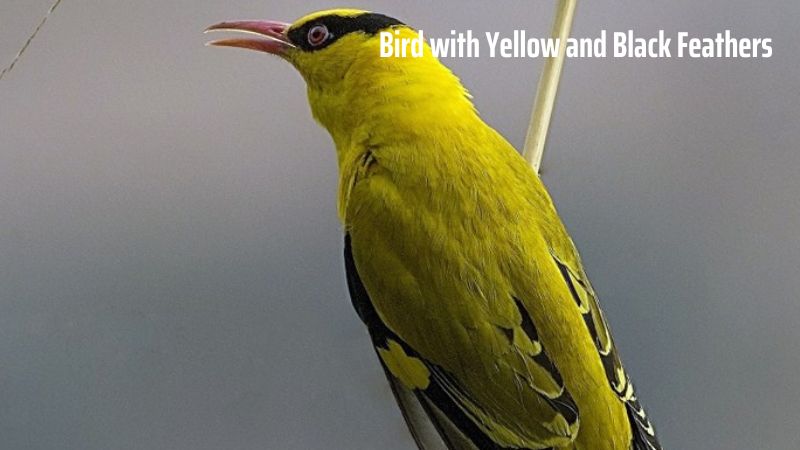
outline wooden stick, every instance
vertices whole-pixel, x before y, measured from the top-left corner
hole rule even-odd
[[[55,0],[55,1],[38,25],[8,66],[3,69],[0,73],[0,81],[9,72],[13,69],[15,65],[44,25],[47,20],[53,12],[63,0]]]
[[[564,63],[567,40],[569,38],[576,7],[577,0],[557,0],[556,13],[551,38],[560,40],[559,51],[557,57],[551,57],[546,60],[540,77],[530,122],[525,141],[523,155],[538,173],[540,169],[561,75]]]

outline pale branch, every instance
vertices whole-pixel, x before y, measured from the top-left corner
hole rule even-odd
[[[541,73],[528,129],[523,150],[523,155],[536,171],[540,171],[541,164],[556,99],[557,92],[565,57],[567,40],[570,34],[576,6],[578,0],[557,0],[556,13],[551,38],[560,40],[559,50],[557,56],[547,58]]]

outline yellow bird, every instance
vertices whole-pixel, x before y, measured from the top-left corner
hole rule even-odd
[[[340,9],[312,13],[291,24],[273,21],[222,22],[208,29],[248,32],[255,37],[214,41],[211,45],[247,48],[277,55],[292,64],[305,79],[313,117],[328,130],[336,146],[339,170],[338,210],[345,229],[345,264],[352,303],[366,327],[408,425],[420,449],[482,449],[660,450],[656,435],[621,364],[605,320],[574,245],[566,231],[542,182],[518,152],[479,116],[460,80],[433,56],[427,44],[421,57],[380,57],[380,32],[390,32],[394,38],[417,39],[418,32],[392,17],[360,10]]]

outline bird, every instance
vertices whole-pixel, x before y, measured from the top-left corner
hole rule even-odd
[[[574,244],[566,230],[541,179],[514,147],[479,116],[470,94],[456,75],[433,55],[426,42],[421,55],[380,56],[382,37],[419,40],[419,31],[392,17],[358,9],[331,9],[311,13],[291,23],[268,20],[225,21],[205,30],[248,33],[247,37],[209,41],[212,46],[245,48],[275,55],[293,65],[305,81],[312,117],[329,132],[336,150],[338,169],[338,214],[343,225],[346,280],[352,303],[367,332],[415,443],[420,450],[490,450],[513,449],[590,450],[662,450],[653,427],[622,364],[608,326]]]

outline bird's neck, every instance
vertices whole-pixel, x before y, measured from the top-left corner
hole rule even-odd
[[[309,95],[313,115],[330,133],[336,145],[340,167],[369,148],[379,147],[388,143],[394,145],[404,142],[415,144],[421,139],[427,139],[436,129],[480,121],[468,93],[454,74],[437,60],[427,54],[422,58],[376,58],[371,53],[355,63],[339,83],[325,88],[309,86]]]

